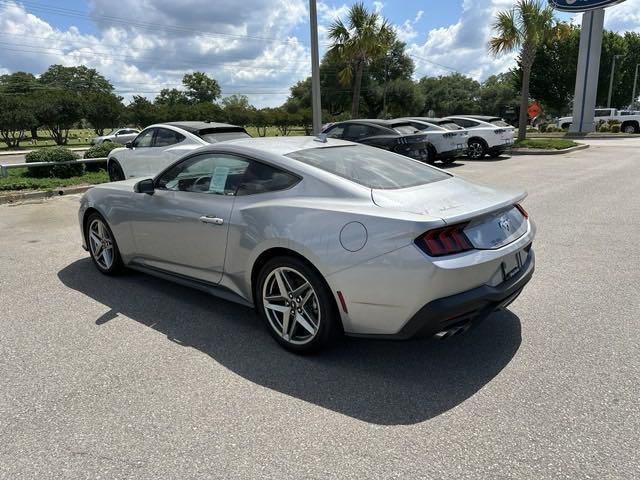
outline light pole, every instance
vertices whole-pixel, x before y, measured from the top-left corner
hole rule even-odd
[[[631,104],[632,108],[635,103],[637,99],[636,94],[636,90],[640,65],[640,63],[636,65],[636,67],[634,79],[633,91]]]
[[[611,70],[610,81],[608,98],[607,107],[610,108],[611,106],[612,96],[613,90],[613,86],[615,70],[616,60],[619,58],[621,58],[625,55],[614,55],[612,63],[612,68]]]
[[[321,131],[322,126],[321,113],[320,79],[319,74],[319,61],[318,38],[317,13],[316,0],[309,0],[310,26],[310,39],[311,51],[312,73],[312,116],[313,134],[318,135]]]

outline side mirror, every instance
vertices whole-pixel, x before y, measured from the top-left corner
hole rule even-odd
[[[129,141],[131,142],[127,142],[125,145],[126,148],[131,149],[133,148],[133,142]]]
[[[139,193],[143,193],[151,195],[153,194],[155,189],[154,187],[154,183],[153,179],[144,179],[135,184],[134,188],[135,192]]]

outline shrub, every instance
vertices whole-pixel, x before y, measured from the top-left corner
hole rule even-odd
[[[87,159],[90,158],[97,158],[108,157],[109,153],[114,149],[122,146],[111,142],[106,142],[101,144],[95,145],[88,149],[85,153],[83,158]],[[106,162],[104,163],[95,163],[85,164],[85,170],[88,171],[96,172],[102,169],[106,169]]]
[[[611,133],[620,133],[621,129],[621,128],[620,124],[614,124],[610,126]]]
[[[28,168],[27,176],[39,178],[51,177],[60,178],[68,178],[82,175],[84,169],[81,163],[76,164],[62,165],[57,165],[49,167],[32,167]],[[63,147],[52,147],[32,151],[26,155],[26,163],[43,162],[60,162],[76,160],[78,156],[68,149]]]
[[[597,128],[597,131],[603,133],[609,133],[611,130],[611,128],[608,123],[604,122],[603,122],[599,124]]]
[[[550,127],[550,125],[546,124],[540,124],[539,127],[539,131],[540,133],[544,133],[548,131],[548,127]]]

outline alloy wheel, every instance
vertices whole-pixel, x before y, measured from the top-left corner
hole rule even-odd
[[[108,270],[112,267],[114,260],[114,243],[108,229],[101,219],[94,219],[91,223],[88,230],[88,234],[91,253],[97,264],[104,270]]]
[[[468,147],[469,149],[468,154],[471,158],[476,159],[478,159],[482,157],[484,153],[484,149],[482,145],[478,142],[472,142]]]
[[[311,283],[298,271],[289,267],[279,267],[271,271],[264,282],[262,296],[264,310],[270,325],[277,335],[287,342],[297,345],[303,345],[312,341],[317,334],[320,326],[321,318],[318,297]]]

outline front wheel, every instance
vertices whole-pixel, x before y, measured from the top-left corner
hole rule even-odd
[[[475,139],[468,142],[468,154],[469,158],[476,160],[482,159],[486,153],[486,148],[483,142],[479,140]]]
[[[92,213],[86,223],[86,242],[93,262],[100,272],[108,275],[112,275],[120,272],[123,268],[123,264],[115,238],[110,228],[107,223],[101,215],[97,213]]]
[[[124,173],[121,168],[119,164],[115,161],[110,161],[108,166],[108,170],[109,178],[111,182],[120,181],[125,179]]]
[[[277,257],[267,262],[260,272],[255,293],[258,312],[265,322],[269,331],[278,343],[286,349],[298,353],[306,353],[318,350],[329,345],[335,338],[339,330],[339,322],[334,300],[322,277],[312,268],[302,261],[292,257]]]

